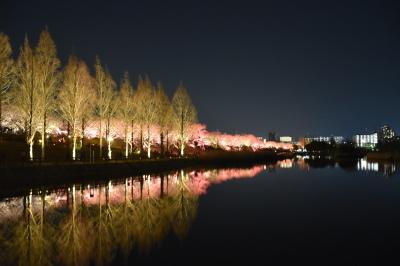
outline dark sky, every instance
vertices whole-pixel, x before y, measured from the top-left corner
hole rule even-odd
[[[199,112],[199,119],[211,129],[235,133],[248,132],[265,136],[268,131],[275,131],[280,135],[322,135],[336,134],[348,136],[354,133],[373,129],[387,122],[400,132],[400,1],[284,1],[169,1],[83,1],[4,1],[0,2],[0,30],[9,35],[16,52],[26,33],[36,45],[39,32],[47,25],[56,42],[61,60],[65,61],[72,51],[92,66],[95,55],[99,54],[118,82],[126,69],[135,82],[139,74],[146,73],[155,81],[162,80],[171,96],[180,80],[184,81]]]

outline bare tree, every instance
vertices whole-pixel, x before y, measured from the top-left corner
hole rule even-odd
[[[148,123],[152,119],[148,115],[150,110],[154,108],[147,106],[151,105],[151,101],[155,101],[152,94],[152,85],[150,79],[146,76],[145,78],[139,77],[137,89],[134,98],[136,109],[136,121],[139,125],[140,129],[140,138],[139,142],[140,150],[140,155],[142,156],[144,151],[143,150],[144,145],[143,136],[143,129]]]
[[[95,69],[95,76],[97,96],[96,113],[99,118],[99,138],[100,158],[104,157],[102,156],[103,131],[103,121],[110,116],[110,109],[114,94],[115,83],[112,78],[109,72],[104,69],[101,64],[100,60],[98,56],[96,56]],[[108,132],[106,126],[106,138],[108,138]]]
[[[29,146],[29,156],[32,161],[33,157],[33,150],[34,138],[38,128],[40,120],[40,105],[38,89],[38,82],[36,74],[37,68],[37,61],[31,48],[27,36],[21,48],[16,67],[16,80],[17,84],[12,91],[12,95],[15,106],[21,115],[24,122],[24,129],[26,137],[26,141]]]
[[[147,89],[148,87],[146,98],[146,104],[144,107],[144,113],[145,121],[147,129],[147,157],[151,159],[151,149],[152,143],[151,132],[150,127],[155,124],[157,123],[157,103],[156,92],[152,86],[150,80],[147,83]]]
[[[171,105],[167,95],[166,95],[163,87],[160,81],[157,85],[156,96],[156,101],[157,123],[160,129],[160,152],[161,156],[164,156],[165,152],[164,147],[164,140],[166,133],[168,130],[168,125],[169,113],[170,105]]]
[[[184,149],[189,137],[189,129],[191,125],[197,122],[197,111],[192,103],[191,99],[182,83],[178,87],[174,95],[172,100],[172,104],[175,114],[175,125],[179,134],[178,138],[180,147],[180,155],[184,157]]]
[[[87,65],[82,61],[78,60],[75,56],[70,56],[66,67],[63,74],[63,83],[60,92],[58,96],[59,100],[59,108],[61,112],[61,116],[70,124],[71,128],[73,144],[72,147],[72,159],[76,160],[76,151],[77,141],[80,131],[79,124],[90,110],[92,104],[92,100],[95,96],[92,86],[93,84]]]
[[[131,122],[134,115],[134,98],[133,100],[134,92],[127,72],[125,72],[124,77],[122,81],[119,93],[118,102],[118,116],[123,120],[124,124],[124,128],[125,150],[125,157],[128,158],[129,154],[129,142],[128,127]]]
[[[60,66],[60,61],[57,56],[56,46],[50,35],[50,34],[47,28],[42,31],[39,37],[39,41],[35,51],[38,64],[38,68],[36,72],[38,83],[38,91],[40,104],[41,134],[41,156],[43,160],[45,157],[45,150],[47,122],[47,116],[54,106],[54,102],[56,87],[59,80],[59,74],[58,70]]]
[[[112,90],[108,91],[109,95],[108,100],[109,100],[108,105],[108,110],[106,114],[106,136],[108,151],[108,159],[112,159],[112,154],[111,143],[113,139],[111,135],[111,122],[112,120],[115,116],[117,112],[118,106],[117,95],[115,89],[116,84],[115,83],[112,79],[111,74],[107,73],[109,85],[111,89]]]
[[[176,115],[174,111],[174,109],[171,103],[170,103],[165,116],[165,123],[164,130],[165,134],[164,138],[166,139],[165,147],[167,156],[169,154],[170,140],[170,134],[174,129],[174,124],[176,120]]]
[[[14,71],[14,63],[12,57],[12,48],[10,44],[8,36],[1,32],[0,33],[0,140],[1,142],[1,137],[3,133],[2,122],[2,105],[8,100],[7,93],[12,84]]]
[[[90,90],[88,93],[87,101],[87,105],[85,106],[85,110],[81,119],[81,130],[80,132],[81,136],[80,140],[81,154],[81,159],[83,159],[84,155],[82,151],[85,147],[85,131],[87,127],[88,122],[92,119],[94,115],[95,107],[97,100],[97,96],[95,88],[95,83],[94,79],[91,75],[91,83]]]

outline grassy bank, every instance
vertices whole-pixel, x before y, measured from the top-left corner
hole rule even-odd
[[[138,160],[114,161],[100,161],[93,163],[84,162],[38,163],[34,163],[15,166],[4,166],[0,167],[1,174],[0,183],[2,189],[9,189],[54,184],[61,184],[115,178],[148,174],[155,174],[185,168],[213,168],[236,167],[247,167],[258,163],[275,162],[280,159],[284,159],[293,156],[290,154],[278,154],[270,151],[254,152],[228,152],[216,151],[206,153],[200,156],[181,158],[173,158]]]

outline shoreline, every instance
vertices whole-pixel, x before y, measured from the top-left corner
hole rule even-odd
[[[383,162],[400,163],[400,154],[397,152],[369,152],[366,157],[367,157],[367,160],[377,162]]]

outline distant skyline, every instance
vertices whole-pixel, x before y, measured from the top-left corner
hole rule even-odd
[[[100,55],[103,63],[107,65],[116,81],[120,81],[125,70],[129,71],[131,79],[135,84],[139,74],[148,74],[152,80],[163,82],[170,97],[181,79],[187,87],[199,114],[200,122],[206,124],[210,130],[218,130],[229,133],[252,133],[267,138],[269,130],[278,134],[298,137],[307,135],[340,135],[348,137],[354,134],[372,131],[385,124],[392,126],[396,131],[400,132],[400,5],[399,1],[244,1],[131,1],[127,2],[111,1],[1,1],[0,30],[10,37],[16,58],[20,46],[26,33],[35,46],[40,31],[47,25],[57,45],[59,55],[64,65],[71,52],[83,59],[93,68],[95,54]]]

